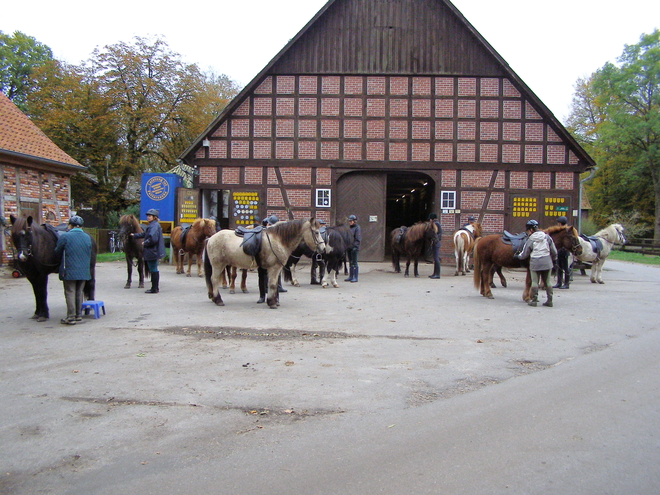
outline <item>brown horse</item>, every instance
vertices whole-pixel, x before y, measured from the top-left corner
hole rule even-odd
[[[502,242],[502,234],[492,234],[480,238],[475,245],[473,254],[474,266],[473,278],[475,287],[480,290],[481,295],[493,300],[491,289],[494,265],[509,268],[527,268],[527,272],[523,297],[523,301],[530,301],[531,278],[529,272],[529,259],[521,260],[514,258],[515,251],[512,245]],[[550,235],[558,249],[563,247],[577,256],[582,250],[580,246],[577,230],[571,226],[553,226],[543,231]]]
[[[455,276],[459,276],[459,271],[463,276],[470,272],[468,263],[470,254],[472,253],[476,240],[480,238],[482,234],[482,228],[480,223],[474,221],[474,223],[458,230],[454,233],[453,238],[454,249],[456,260],[456,267]]]
[[[196,258],[198,277],[202,277],[202,256],[205,245],[205,241],[216,233],[216,223],[213,219],[197,218],[188,229],[184,229],[180,226],[175,227],[172,231],[170,239],[171,245],[176,255],[176,273],[180,274],[184,273],[184,257],[188,253],[188,262],[187,277],[191,277],[191,268],[194,255]]]
[[[118,236],[122,243],[122,249],[125,254],[127,269],[127,281],[124,289],[130,289],[132,281],[132,271],[134,265],[139,277],[139,288],[144,288],[144,281],[145,275],[143,253],[143,238],[136,239],[131,234],[143,232],[138,220],[133,214],[120,216],[119,225],[119,232]],[[147,279],[150,275],[148,269],[146,273]],[[135,259],[135,265],[134,264],[133,259]]]
[[[395,273],[401,273],[400,262],[400,258],[405,255],[407,259],[406,267],[404,276],[409,277],[409,267],[412,261],[414,261],[414,277],[419,277],[418,268],[419,259],[424,255],[426,245],[436,237],[438,232],[436,223],[431,221],[419,222],[410,227],[401,227],[393,230],[390,235],[392,252],[392,262]]]

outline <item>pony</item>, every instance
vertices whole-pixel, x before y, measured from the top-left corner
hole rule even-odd
[[[197,218],[188,229],[184,229],[180,226],[175,227],[172,231],[170,237],[171,247],[176,254],[176,273],[180,274],[184,273],[184,257],[188,253],[188,267],[186,276],[191,278],[191,268],[194,254],[196,256],[197,270],[198,277],[202,277],[202,256],[204,249],[205,241],[216,233],[216,223],[213,219]]]
[[[206,244],[204,264],[208,296],[217,306],[224,306],[219,290],[221,275],[227,265],[241,269],[248,269],[258,266],[266,270],[268,277],[268,290],[267,303],[270,308],[276,308],[279,304],[279,298],[277,288],[279,276],[285,263],[293,251],[303,239],[308,246],[320,251],[325,251],[325,244],[319,232],[320,225],[314,217],[307,220],[301,219],[278,223],[262,231],[262,241],[256,256],[250,256],[246,254],[241,246],[243,239],[230,230],[222,230],[209,239]]]
[[[626,244],[623,225],[618,224],[612,224],[596,233],[594,236],[587,237],[582,235],[579,238],[579,242],[582,249],[582,254],[576,256],[577,259],[583,262],[590,262],[592,267],[590,279],[592,283],[604,284],[602,277],[602,267],[610,252],[615,244]],[[594,246],[590,240],[601,241],[602,248],[599,252],[594,250]]]
[[[464,276],[468,273],[470,273],[468,263],[470,254],[473,250],[476,240],[480,238],[482,234],[482,228],[480,223],[474,222],[473,224],[462,228],[456,231],[453,236],[453,242],[456,261],[456,267],[455,276],[459,276],[459,272]]]
[[[58,230],[63,230],[63,225],[57,230],[53,227],[47,224],[40,226],[35,224],[32,215],[21,219],[10,214],[12,243],[16,251],[19,268],[26,276],[32,286],[36,304],[35,314],[30,318],[43,322],[49,319],[49,309],[47,301],[48,275],[59,271],[61,258],[54,254],[58,236]],[[95,271],[97,248],[95,240],[90,236],[92,243],[92,250],[90,260],[90,269],[91,279],[85,283],[84,294],[86,299],[93,300],[95,293]]]
[[[494,266],[510,268],[527,268],[525,287],[523,293],[523,300],[527,302],[531,299],[530,295],[531,279],[529,272],[529,259],[521,260],[514,258],[515,251],[513,245],[504,243],[501,234],[493,234],[482,237],[476,242],[473,253],[474,267],[473,279],[475,287],[480,290],[480,294],[490,299],[494,299],[491,290]],[[576,255],[582,252],[577,231],[574,227],[558,225],[544,230],[552,239],[558,249],[562,247]]]
[[[337,276],[345,261],[347,250],[352,246],[353,240],[349,225],[341,224],[336,226],[327,228],[321,234],[326,246],[325,251],[321,253],[314,253],[305,243],[301,243],[291,255],[285,267],[284,280],[289,282],[296,287],[300,286],[295,274],[297,264],[303,255],[307,256],[312,259],[311,276],[311,285],[320,284],[324,289],[329,286],[326,274],[330,276],[330,283],[333,287],[338,288]],[[317,266],[319,275],[317,279]]]
[[[131,289],[133,265],[135,266],[138,274],[139,278],[139,288],[144,288],[144,280],[145,276],[143,252],[143,238],[135,239],[131,234],[144,232],[138,220],[133,214],[121,216],[119,222],[119,232],[118,236],[123,245],[122,249],[125,254],[125,258],[127,266],[127,281],[124,289]],[[147,278],[150,278],[150,273],[147,269],[146,274]],[[135,265],[134,264],[133,259],[135,259]]]
[[[392,263],[395,273],[401,273],[400,258],[405,255],[407,259],[406,267],[404,276],[409,277],[409,267],[412,261],[414,261],[414,277],[419,277],[418,268],[419,259],[424,255],[426,243],[431,241],[438,235],[438,230],[435,222],[429,221],[415,223],[412,227],[402,227],[395,229],[390,233],[390,237],[392,253]]]

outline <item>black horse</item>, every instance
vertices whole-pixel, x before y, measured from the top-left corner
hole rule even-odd
[[[303,243],[291,254],[285,266],[284,275],[284,280],[291,283],[295,286],[300,286],[295,274],[297,264],[302,256],[306,256],[312,259],[311,274],[311,285],[319,284],[325,288],[329,285],[325,274],[331,275],[331,284],[335,287],[339,287],[337,281],[337,276],[346,259],[346,252],[352,246],[353,240],[349,226],[342,224],[332,227],[326,228],[321,234],[326,244],[326,251],[323,253],[316,253],[310,249]]]
[[[134,215],[122,215],[119,221],[119,238],[122,242],[122,249],[125,254],[127,269],[127,281],[124,289],[130,289],[132,281],[132,271],[134,264],[133,259],[135,259],[135,265],[139,278],[139,288],[144,288],[144,281],[145,275],[143,253],[143,238],[136,239],[129,234],[140,233],[143,231],[137,219]],[[147,269],[146,274],[147,278],[151,275]]]
[[[32,286],[36,303],[36,309],[32,318],[40,322],[46,321],[49,317],[49,310],[47,302],[48,275],[59,271],[61,258],[54,253],[59,230],[47,224],[41,226],[34,224],[32,216],[25,218],[20,218],[10,215],[11,225],[11,238],[16,252],[20,270],[25,274]],[[84,289],[85,298],[93,301],[95,292],[95,270],[97,247],[92,237],[92,254],[90,262],[91,279],[86,282]]]

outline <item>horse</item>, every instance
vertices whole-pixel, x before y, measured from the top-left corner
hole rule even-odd
[[[254,257],[246,254],[241,246],[243,239],[230,230],[221,230],[207,241],[204,259],[204,263],[208,296],[217,306],[224,306],[219,290],[221,275],[227,265],[242,269],[248,269],[258,266],[266,270],[268,278],[268,290],[267,303],[270,308],[276,308],[279,304],[279,298],[277,288],[279,276],[285,263],[293,251],[302,240],[318,251],[324,251],[326,246],[319,232],[320,225],[314,217],[307,220],[298,219],[285,222],[280,222],[262,231],[262,241],[258,251]]]
[[[401,227],[393,230],[390,234],[392,253],[392,263],[395,273],[401,273],[400,262],[401,256],[405,255],[407,259],[406,267],[404,276],[409,277],[409,267],[412,261],[414,261],[414,277],[419,277],[418,268],[419,259],[424,255],[426,243],[431,241],[437,236],[438,230],[435,222],[429,221],[415,223],[412,227]]]
[[[132,281],[132,273],[134,264],[133,259],[135,259],[135,265],[139,278],[139,288],[144,288],[144,281],[145,275],[143,253],[143,238],[136,239],[131,234],[144,232],[138,220],[133,214],[121,216],[119,222],[119,232],[118,236],[122,243],[122,249],[125,254],[125,258],[127,266],[127,281],[124,289],[130,289]],[[146,274],[147,278],[150,278],[150,273],[147,269]]]
[[[329,286],[326,274],[330,276],[330,283],[333,287],[338,288],[337,276],[345,261],[347,250],[353,245],[353,241],[350,226],[343,224],[332,227],[328,227],[321,234],[326,246],[325,252],[315,254],[306,244],[301,243],[291,255],[285,267],[284,280],[290,282],[296,287],[300,286],[295,274],[297,264],[303,255],[307,256],[312,259],[311,276],[311,285],[320,284],[324,289]],[[319,275],[318,280],[316,275],[317,267]]]
[[[529,272],[529,259],[521,260],[514,258],[515,251],[513,245],[502,242],[502,234],[493,234],[482,237],[476,242],[473,253],[474,267],[473,279],[475,287],[480,290],[480,294],[490,299],[494,299],[491,290],[494,266],[510,268],[527,268],[525,287],[523,294],[523,300],[527,302],[531,299],[530,295],[531,279]],[[558,225],[544,230],[552,239],[558,249],[562,247],[575,254],[581,253],[581,249],[577,230],[571,226],[564,226]]]
[[[604,284],[602,277],[602,267],[610,252],[615,244],[626,244],[626,239],[623,233],[624,229],[622,225],[618,224],[612,224],[598,232],[593,236],[588,237],[584,236],[579,236],[579,242],[582,249],[582,254],[575,257],[582,262],[589,262],[592,266],[590,279],[592,283]],[[599,252],[595,251],[593,246],[589,239],[600,240],[602,248]]]
[[[464,276],[468,273],[470,273],[468,263],[470,254],[473,250],[476,240],[480,238],[482,234],[482,228],[480,223],[476,222],[456,231],[453,236],[453,242],[456,261],[456,267],[455,276],[459,276],[459,272]]]
[[[54,253],[59,231],[47,224],[40,226],[35,224],[32,215],[21,219],[10,214],[12,243],[16,251],[19,268],[26,276],[32,286],[36,304],[35,314],[30,318],[43,322],[49,319],[49,309],[47,301],[48,275],[59,271],[61,258]],[[92,237],[92,249],[90,261],[90,269],[91,279],[85,282],[84,295],[86,299],[93,300],[95,293],[95,271],[97,247],[95,241]]]
[[[204,249],[205,241],[216,233],[216,223],[213,219],[197,218],[188,229],[184,229],[180,226],[175,227],[172,231],[170,236],[171,248],[176,254],[176,273],[180,274],[184,273],[184,257],[188,253],[188,267],[186,276],[191,278],[191,268],[193,259],[193,255],[196,255],[197,271],[198,277],[202,277],[202,256]]]

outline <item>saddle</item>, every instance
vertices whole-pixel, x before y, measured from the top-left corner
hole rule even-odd
[[[185,227],[182,227],[182,229],[179,240],[180,241],[180,245],[183,246],[185,245],[185,238],[191,227],[191,225],[189,225]]]
[[[503,243],[511,245],[514,252],[518,253],[522,250],[529,236],[526,232],[524,232],[517,234],[512,234],[504,229],[502,236],[501,234],[501,239]]]
[[[405,236],[407,232],[408,228],[407,226],[401,226],[398,232],[395,237],[394,242],[397,243],[403,243]]]
[[[475,239],[474,232],[465,227],[462,227],[462,228],[458,230],[467,231],[473,240]]]
[[[65,223],[60,224],[56,226],[52,226],[51,224],[45,223],[41,225],[45,230],[51,234],[57,239],[63,233],[67,232],[67,224]]]
[[[583,234],[579,234],[581,238],[589,242],[592,250],[598,258],[603,248],[602,239],[596,236],[587,236]]]
[[[252,257],[256,257],[260,253],[262,241],[262,233],[265,227],[259,226],[248,228],[240,226],[235,229],[236,236],[244,238],[241,245],[245,254]]]

